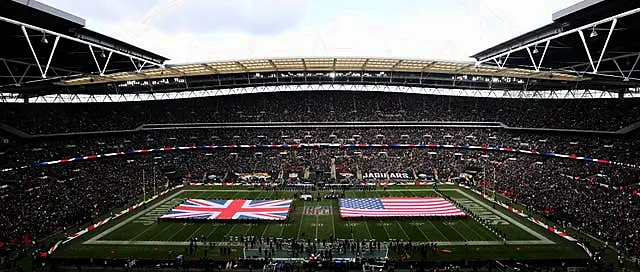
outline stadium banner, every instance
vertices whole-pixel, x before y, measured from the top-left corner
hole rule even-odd
[[[438,179],[437,172],[434,168],[434,174],[428,172],[424,172],[417,174],[418,179],[421,181],[434,181]]]
[[[356,175],[350,172],[341,172],[337,174],[339,175],[339,176],[343,178],[348,178],[348,179],[356,177],[354,176]]]
[[[236,177],[237,180],[242,181],[265,180],[271,178],[271,175],[268,173],[234,173]]]
[[[204,220],[286,220],[293,200],[223,200],[187,199],[176,207],[170,210],[168,214],[161,216],[160,219],[169,219]]]
[[[409,180],[413,179],[413,176],[411,172],[384,172],[386,173],[378,172],[365,172],[363,176],[363,179],[368,180],[366,179],[385,180]]]
[[[339,148],[362,147],[401,147],[424,148],[470,149],[487,150],[531,154],[588,161],[606,164],[612,164],[627,167],[640,168],[640,166],[632,164],[611,161],[604,159],[599,159],[574,155],[558,154],[551,152],[544,152],[506,147],[479,146],[461,145],[437,144],[433,143],[407,144],[345,144],[323,143],[303,143],[299,144],[282,144],[260,145],[251,144],[245,145],[218,145],[198,146],[176,147],[169,147],[149,149],[133,150],[128,151],[93,155],[50,161],[45,161],[25,166],[10,168],[5,168],[0,171],[11,171],[24,168],[31,166],[40,166],[81,160],[85,160],[115,156],[130,154],[177,150],[200,149],[242,149],[265,148]]]
[[[437,197],[431,198],[419,198],[413,197],[401,198],[394,197],[390,198],[345,198],[339,199],[340,211],[341,218],[392,217],[455,217],[466,216],[466,214],[446,199]]]
[[[587,178],[582,178],[578,176],[573,176],[565,174],[561,174],[559,175],[567,178],[581,181],[588,182],[596,184],[601,187],[614,190],[622,190],[625,188],[622,186],[613,186],[603,183],[597,182],[595,177]]]

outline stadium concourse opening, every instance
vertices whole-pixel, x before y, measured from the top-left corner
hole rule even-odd
[[[7,43],[0,58],[0,271],[153,270],[171,271],[252,270],[403,271],[640,271],[640,161],[638,157],[640,117],[636,63],[640,57],[635,37],[640,4],[627,0],[588,0],[554,14],[551,24],[478,53],[475,62],[397,58],[327,56],[250,59],[167,65],[164,57],[85,28],[83,19],[35,1],[12,0],[0,2],[0,37]],[[154,12],[175,8],[176,1],[163,1]]]

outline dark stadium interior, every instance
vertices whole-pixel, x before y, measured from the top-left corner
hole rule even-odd
[[[126,223],[119,211],[141,213],[165,202],[162,193],[191,188],[214,191],[237,190],[251,194],[332,195],[309,203],[334,203],[336,196],[350,191],[370,197],[390,196],[386,187],[399,191],[423,190],[447,198],[437,186],[479,194],[479,203],[503,212],[527,211],[517,219],[562,242],[555,245],[511,244],[505,237],[491,257],[471,258],[469,240],[462,241],[467,252],[449,258],[434,242],[429,244],[432,258],[410,259],[411,237],[406,241],[382,241],[393,253],[377,260],[390,272],[396,264],[400,271],[453,271],[640,271],[640,78],[634,64],[640,57],[636,36],[640,21],[640,3],[632,0],[588,0],[555,14],[550,24],[480,52],[474,56],[481,63],[396,59],[329,57],[224,61],[179,65],[163,65],[167,58],[85,28],[83,19],[35,1],[0,1],[0,42],[4,47],[0,56],[0,271],[23,271],[23,266],[45,271],[107,270],[107,260],[116,271],[186,271],[176,260],[183,244],[159,258],[137,258],[137,253],[152,249],[131,244],[104,247],[81,244],[107,220]],[[533,67],[527,50],[514,51],[503,64],[492,60],[508,51],[528,43],[536,43],[540,52],[545,38],[628,11],[637,11],[619,19],[599,72],[587,72],[583,45],[577,33],[554,39],[541,67]],[[19,25],[26,24],[82,40],[61,39],[47,77],[42,77]],[[183,241],[143,241],[167,245],[172,242],[191,243],[183,253],[197,271],[212,271],[216,264],[239,264],[237,271],[252,271],[250,264],[266,269],[273,260],[238,260],[220,253],[208,259],[190,251],[195,240],[197,230]],[[47,61],[55,36],[27,28],[42,67]],[[611,20],[589,29],[600,33],[588,38],[593,49],[604,46]],[[579,258],[559,256],[551,258],[539,252],[571,244]],[[56,256],[57,247],[95,253],[91,258]],[[227,236],[235,226],[226,225],[218,249],[243,244]],[[116,52],[104,71],[97,71],[95,61],[105,62],[104,52]],[[305,243],[302,221],[290,241]],[[318,229],[323,227],[315,216],[315,242],[307,237],[306,244],[320,245]],[[357,258],[348,269],[363,271],[368,260]],[[513,247],[539,250],[530,255],[505,252]],[[347,270],[329,258],[323,271]],[[352,243],[380,243],[369,232],[369,241],[355,239],[350,225]],[[249,224],[241,239],[260,236],[249,232],[262,222]],[[108,49],[94,49],[95,59],[84,42]],[[411,178],[392,178],[388,173],[404,173]],[[133,255],[114,255],[119,246]],[[386,221],[371,221],[385,231]],[[384,179],[366,177],[366,173],[381,174]],[[144,60],[159,64],[139,67]],[[578,241],[562,240],[567,233]],[[346,224],[369,224],[356,219]],[[610,76],[619,72],[624,69],[623,78]],[[198,98],[195,92],[211,92]],[[226,223],[215,223],[214,231]],[[583,72],[576,74],[567,65]],[[590,53],[600,56],[599,48]]]

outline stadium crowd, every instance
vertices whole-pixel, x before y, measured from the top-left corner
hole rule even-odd
[[[475,175],[474,181],[504,194],[540,213],[557,220],[559,227],[570,225],[609,242],[628,253],[637,256],[640,243],[640,197],[632,195],[638,190],[638,170],[627,168],[562,159],[519,154],[483,151],[360,148],[362,149],[319,149],[285,150],[280,149],[250,150],[206,150],[151,153],[23,169],[0,173],[0,178],[6,186],[0,189],[0,208],[4,211],[0,216],[0,240],[7,243],[41,238],[58,230],[73,232],[78,229],[68,227],[85,225],[98,216],[128,205],[140,199],[145,189],[148,194],[166,187],[170,180],[174,183],[186,180],[203,182],[252,182],[263,177],[275,183],[298,182],[306,177],[314,181],[333,181],[332,168],[336,169],[335,182],[359,184],[362,180],[374,182],[367,173],[407,173],[408,177],[396,181],[412,182],[417,179],[437,179],[444,181],[459,177],[461,173]],[[610,185],[607,189],[596,182]]]
[[[470,183],[500,192],[533,211],[554,220],[559,228],[574,227],[609,242],[631,256],[640,256],[640,189],[639,170],[620,166],[507,152],[428,148],[257,148],[248,149],[200,150],[154,152],[20,169],[0,173],[0,256],[6,255],[14,245],[45,237],[57,231],[72,233],[99,217],[140,200],[143,194],[159,191],[169,185],[186,181],[235,183],[265,181],[281,184],[291,184],[303,181],[360,184],[364,181],[375,182],[368,173],[404,173],[398,181],[411,183],[416,180],[456,180],[463,174],[471,179]],[[116,132],[111,130],[132,129],[144,124],[256,122],[377,121],[464,121],[501,122],[514,127],[563,128],[598,130],[617,130],[640,121],[640,100],[530,100],[475,98],[379,93],[342,93],[307,92],[301,93],[258,94],[164,101],[119,103],[117,108],[110,104],[47,104],[3,105],[0,114],[2,122],[31,135],[90,131],[111,131],[91,134],[28,137],[5,127],[0,132],[0,169],[30,165],[37,162],[140,149],[181,146],[247,144],[348,143],[425,143],[508,147],[605,159],[639,165],[637,132],[622,134],[540,131],[500,128],[429,127],[307,128],[242,128],[152,129],[129,132]]]
[[[71,132],[133,129],[144,124],[239,122],[308,122],[331,121],[468,121],[501,122],[514,127],[556,128],[598,130],[617,130],[640,120],[640,99],[502,99],[375,92],[280,92],[276,93],[248,94],[204,98],[173,100],[117,103],[61,104],[4,104],[0,113],[0,121],[31,134],[46,134]]]
[[[334,128],[284,129],[270,128],[170,129],[153,130],[130,133],[116,133],[21,139],[7,139],[8,144],[0,144],[0,164],[0,168],[17,167],[39,162],[116,152],[126,152],[132,150],[180,146],[225,145],[238,144],[257,144],[336,143],[416,144],[427,143],[461,145],[508,147],[530,150],[605,159],[623,163],[640,164],[636,150],[640,147],[637,140],[638,132],[624,135],[568,134],[516,131],[499,128],[482,128],[428,127],[426,128]]]

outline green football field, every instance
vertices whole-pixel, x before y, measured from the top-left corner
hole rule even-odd
[[[340,218],[338,200],[306,201],[295,199],[287,222],[195,222],[157,221],[157,217],[166,214],[170,208],[188,198],[213,199],[293,199],[295,193],[286,191],[247,190],[242,188],[189,187],[173,192],[148,204],[136,212],[130,213],[62,246],[51,256],[62,258],[144,258],[173,259],[180,254],[192,257],[204,257],[205,248],[209,257],[225,259],[245,256],[243,245],[237,237],[247,236],[312,240],[346,239],[387,241],[393,239],[416,242],[436,242],[441,249],[449,249],[452,253],[442,253],[435,256],[429,256],[429,260],[492,259],[533,259],[586,258],[586,254],[577,246],[508,211],[481,198],[470,191],[451,186],[441,186],[440,192],[450,197],[482,218],[483,224],[471,217],[426,219],[421,218],[393,219],[368,219],[346,220]],[[365,191],[346,191],[346,198],[373,197],[410,197],[441,196],[430,187],[424,186],[394,187],[387,190]],[[194,237],[200,239],[204,236],[210,242],[218,242],[212,246],[201,244],[201,250],[193,253],[188,253],[189,241]],[[388,254],[389,258],[397,258],[399,253],[389,249]],[[230,249],[231,254],[220,254],[220,246]],[[497,235],[491,228],[504,235],[506,240]],[[411,260],[421,256],[409,256]]]

